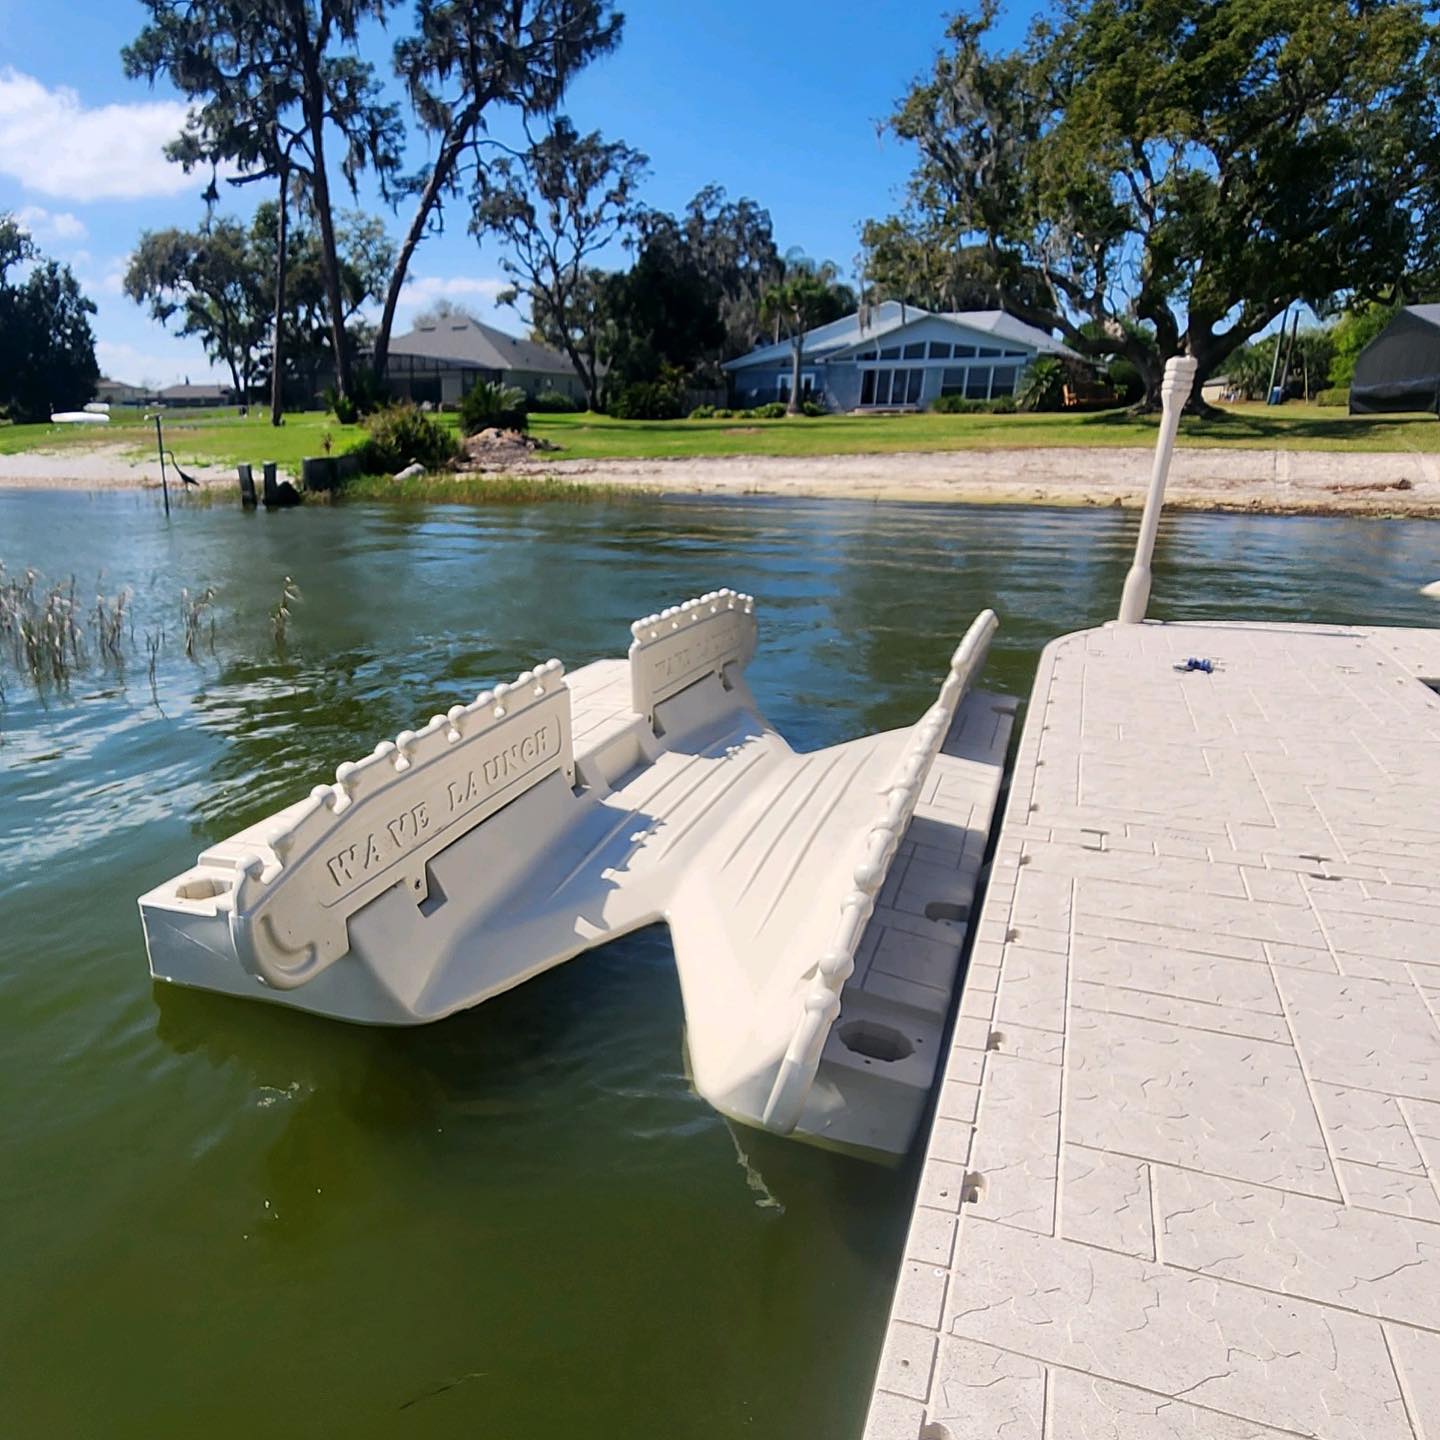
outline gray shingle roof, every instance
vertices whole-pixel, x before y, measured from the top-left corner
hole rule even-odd
[[[390,346],[390,354],[430,359],[479,368],[501,370],[510,369],[548,373],[571,374],[572,368],[567,356],[550,347],[517,337],[482,323],[457,316],[420,326],[408,333],[394,338]]]

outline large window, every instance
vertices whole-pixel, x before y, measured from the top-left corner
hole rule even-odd
[[[801,377],[801,400],[813,398],[816,387],[816,376],[814,372],[804,371]],[[787,372],[777,377],[777,400],[788,404],[790,397],[791,375]]]
[[[920,368],[882,369],[862,371],[861,406],[896,407],[917,405],[920,399],[924,373]]]

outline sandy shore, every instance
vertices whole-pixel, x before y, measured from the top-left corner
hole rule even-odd
[[[533,461],[514,470],[606,484],[646,486],[668,492],[1080,506],[1140,506],[1147,490],[1153,452],[1145,448],[1056,448],[810,457],[729,456],[698,459]],[[1167,505],[1192,510],[1428,517],[1440,515],[1440,454],[1193,449],[1176,452],[1167,487]]]
[[[536,457],[507,466],[507,471],[676,493],[1054,505],[1139,506],[1148,483],[1152,452],[1144,448],[1056,448],[801,457],[735,456],[665,460],[560,460]],[[1178,450],[1170,476],[1166,503],[1192,510],[1440,517],[1440,454],[1218,449]],[[0,486],[89,490],[158,485],[158,464],[128,456],[121,445],[0,457]],[[208,486],[235,486],[234,466],[186,467]]]
[[[136,458],[127,445],[116,444],[0,455],[0,488],[102,490],[160,487],[160,472],[157,458]],[[227,484],[238,487],[234,465],[185,465],[185,472],[209,488]],[[166,466],[170,485],[179,487],[181,483],[172,468]]]

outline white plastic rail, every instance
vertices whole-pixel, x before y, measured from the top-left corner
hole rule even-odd
[[[818,1069],[824,1043],[841,1009],[841,992],[854,970],[855,954],[883,884],[920,797],[921,791],[962,699],[981,670],[999,619],[988,608],[976,618],[952,656],[949,672],[937,700],[916,725],[890,787],[884,792],[882,813],[867,833],[863,857],[853,873],[854,888],[845,896],[831,945],[817,962],[796,1029],[782,1061],[763,1114],[764,1127],[785,1134],[794,1130]]]

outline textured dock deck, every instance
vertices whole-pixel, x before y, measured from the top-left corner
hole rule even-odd
[[[927,1154],[865,1434],[870,1440],[1264,1440],[1294,1434],[1336,1440],[1440,1440],[1440,694],[1440,631],[1181,625],[1118,626],[1065,637],[1048,647],[1039,669]],[[1214,660],[1214,674],[1173,670],[1190,655]]]

